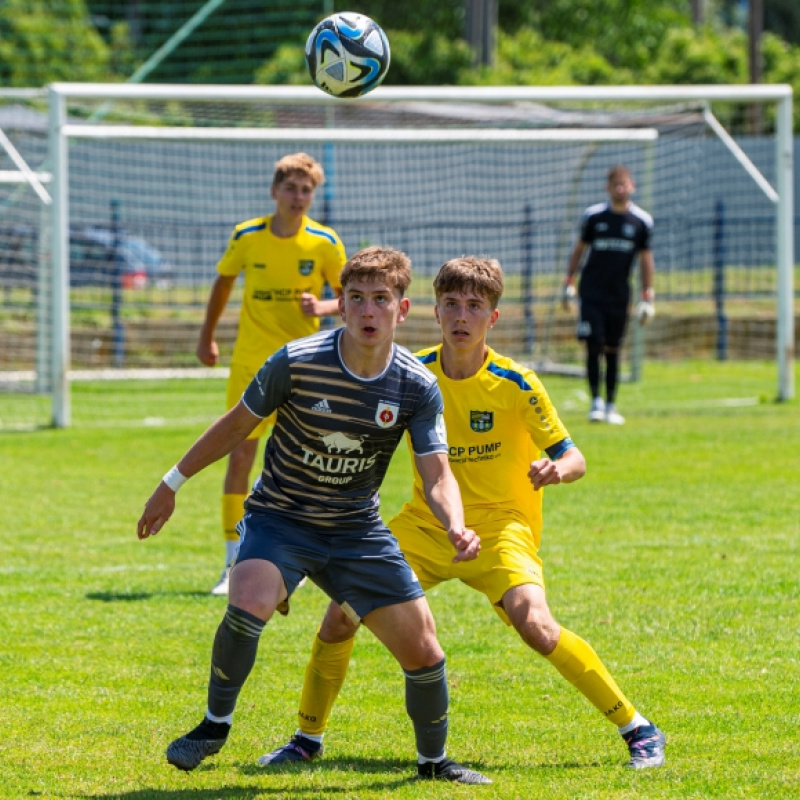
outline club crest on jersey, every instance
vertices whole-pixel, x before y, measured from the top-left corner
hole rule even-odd
[[[470,410],[470,426],[473,431],[478,432],[487,432],[491,430],[493,426],[493,412],[489,411],[478,411]]]
[[[381,428],[389,428],[395,425],[397,421],[399,413],[399,405],[382,401],[378,405],[376,412],[375,419],[376,424]]]
[[[298,271],[302,276],[306,276],[310,275],[313,270],[314,266],[314,260],[300,260],[298,263]]]
[[[632,239],[635,234],[635,229],[633,225],[629,223],[624,223],[622,229],[623,235],[627,238]]]

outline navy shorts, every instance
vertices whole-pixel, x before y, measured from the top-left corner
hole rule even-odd
[[[627,306],[596,303],[581,299],[577,332],[577,338],[599,347],[606,346],[612,348],[619,347],[624,337],[627,323]]]
[[[355,624],[375,609],[412,600],[425,595],[418,580],[402,553],[395,538],[382,522],[358,527],[343,527],[333,532],[329,529],[322,530],[275,512],[265,511],[248,511],[238,526],[241,537],[236,563],[251,559],[262,559],[275,564],[280,571],[290,598],[303,576],[307,577],[339,605]]]

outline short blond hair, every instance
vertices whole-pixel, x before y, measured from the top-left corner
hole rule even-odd
[[[405,253],[389,247],[371,246],[356,252],[346,263],[341,273],[340,280],[344,290],[351,281],[371,283],[382,281],[392,289],[397,291],[402,298],[411,282],[411,261]]]
[[[437,301],[446,293],[460,293],[473,292],[488,300],[492,309],[496,309],[504,289],[502,269],[498,260],[486,257],[463,256],[445,262],[440,268],[433,282],[433,286]]]
[[[293,173],[298,173],[310,179],[315,189],[325,183],[325,177],[323,168],[314,158],[302,152],[284,156],[275,163],[272,187],[277,186]]]

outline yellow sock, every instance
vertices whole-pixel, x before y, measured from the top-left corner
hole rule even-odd
[[[239,535],[236,529],[237,524],[242,518],[244,514],[244,510],[243,506],[246,499],[247,495],[243,494],[222,494],[222,522],[224,537],[226,541],[238,541]]]
[[[324,643],[317,634],[312,648],[311,657],[306,668],[300,706],[298,713],[298,727],[303,734],[320,736],[324,734],[332,708],[345,679],[354,643],[355,637],[341,643]]]
[[[558,643],[553,652],[546,657],[560,673],[564,677],[571,683],[607,718],[618,727],[628,724],[634,717],[635,709],[622,692],[592,647],[585,641],[567,629],[562,628]]]

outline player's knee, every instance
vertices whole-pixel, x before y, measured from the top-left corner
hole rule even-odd
[[[510,589],[503,598],[503,606],[513,626],[525,643],[540,654],[547,655],[556,647],[560,633],[560,627],[550,611],[543,588],[536,585],[531,584]]]
[[[332,602],[327,609],[325,616],[320,627],[318,635],[321,640],[327,644],[341,643],[353,637],[357,631],[357,627],[346,615],[339,605]]]
[[[534,616],[527,619],[517,628],[518,632],[527,645],[541,655],[549,655],[557,645],[560,633],[560,627],[553,617],[549,613],[538,617]]]
[[[417,670],[430,668],[442,661],[445,657],[444,653],[434,631],[425,630],[413,640],[408,640],[402,654],[398,653],[398,661],[404,670]]]
[[[444,652],[435,636],[432,638],[420,643],[416,659],[417,666],[412,668],[416,669],[431,668],[446,658]]]

